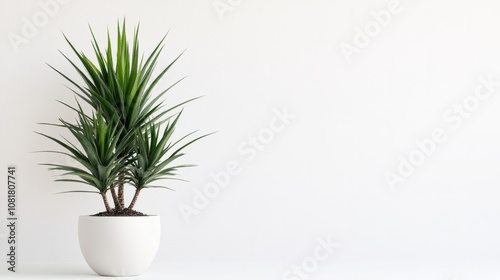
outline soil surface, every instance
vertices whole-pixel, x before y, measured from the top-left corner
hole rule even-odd
[[[149,216],[145,214],[134,210],[131,210],[127,208],[124,209],[118,210],[114,209],[110,212],[105,212],[107,211],[102,212],[92,215],[93,216]]]

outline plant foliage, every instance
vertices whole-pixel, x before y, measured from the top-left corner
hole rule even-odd
[[[176,170],[192,165],[175,165],[174,161],[183,156],[186,147],[207,135],[195,138],[183,144],[193,133],[188,134],[176,141],[171,140],[181,114],[174,112],[195,98],[167,107],[163,100],[165,96],[181,79],[165,89],[156,92],[156,86],[178,60],[182,53],[155,75],[157,63],[164,46],[165,35],[155,47],[151,53],[145,56],[139,50],[139,25],[134,29],[132,41],[128,42],[125,22],[117,24],[116,45],[112,45],[109,30],[107,36],[106,49],[102,49],[91,27],[89,27],[92,39],[94,62],[83,52],[78,51],[68,38],[64,36],[72,51],[77,58],[76,62],[61,52],[79,75],[83,83],[75,80],[56,68],[48,65],[73,85],[69,88],[77,98],[77,106],[61,103],[75,111],[78,116],[75,124],[60,119],[60,124],[53,124],[71,132],[76,142],[58,139],[43,133],[38,133],[60,145],[65,151],[49,151],[66,155],[78,162],[80,166],[57,164],[46,164],[50,169],[63,171],[64,178],[56,181],[84,183],[95,188],[102,197],[108,212],[113,211],[107,200],[107,193],[111,192],[114,204],[114,210],[121,210],[125,209],[124,187],[127,183],[135,187],[136,191],[133,199],[128,208],[132,209],[141,190],[145,188],[154,187],[152,183],[161,179],[176,179]],[[90,104],[91,113],[85,113],[79,101]]]

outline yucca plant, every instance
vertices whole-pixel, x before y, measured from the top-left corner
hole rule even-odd
[[[42,133],[39,134],[54,141],[64,148],[65,152],[53,151],[48,152],[59,153],[70,157],[80,164],[82,167],[48,163],[42,164],[50,167],[49,170],[55,170],[62,171],[64,176],[70,176],[79,178],[72,178],[58,179],[55,181],[83,183],[95,188],[98,191],[68,191],[71,192],[80,192],[97,193],[101,195],[107,212],[111,212],[112,210],[108,202],[106,194],[109,189],[113,187],[120,174],[126,167],[126,159],[120,157],[124,150],[134,139],[129,136],[123,136],[120,143],[118,145],[120,132],[117,130],[117,126],[111,127],[105,122],[99,110],[95,116],[87,117],[79,106],[78,117],[76,124],[72,124],[61,119],[59,126],[63,127],[70,131],[79,144],[79,147],[66,140],[63,141]]]
[[[136,139],[136,148],[133,161],[130,166],[128,180],[136,189],[134,196],[128,208],[133,209],[141,190],[147,188],[162,188],[171,189],[163,186],[156,186],[150,185],[154,182],[161,179],[175,179],[176,173],[179,168],[188,167],[193,166],[188,164],[180,165],[171,165],[172,162],[183,155],[182,150],[193,142],[201,138],[201,137],[194,139],[178,148],[177,145],[183,138],[174,143],[170,140],[178,120],[181,114],[179,113],[172,123],[167,123],[162,135],[159,127],[152,123],[144,132],[138,131]],[[167,157],[167,153],[170,153]]]
[[[64,37],[77,58],[77,63],[61,52],[84,82],[79,83],[54,67],[48,65],[67,80],[74,88],[69,88],[81,102],[89,104],[92,112],[88,115],[80,105],[74,106],[59,102],[78,113],[78,121],[74,124],[61,119],[57,126],[68,129],[77,141],[77,145],[42,133],[42,135],[54,141],[67,151],[62,153],[76,160],[82,167],[65,165],[47,164],[52,169],[65,171],[62,176],[75,176],[80,179],[66,178],[57,181],[85,183],[96,188],[104,201],[108,215],[123,213],[124,209],[132,210],[142,189],[152,187],[151,183],[161,179],[175,179],[176,171],[180,168],[192,165],[173,165],[174,161],[183,155],[182,151],[188,146],[206,135],[194,139],[182,145],[183,141],[192,134],[186,135],[173,143],[172,136],[180,116],[175,110],[196,98],[191,99],[166,108],[162,97],[182,79],[164,90],[154,91],[156,86],[183,53],[177,57],[157,74],[153,77],[166,35],[160,41],[149,55],[145,56],[139,52],[139,27],[135,27],[131,46],[128,42],[125,21],[117,26],[117,40],[114,52],[108,30],[106,50],[101,48],[91,28],[92,45],[95,58],[93,62],[84,52],[79,52],[66,36]],[[124,186],[128,183],[137,189],[129,207],[125,207]],[[114,209],[107,202],[108,191],[113,199]]]

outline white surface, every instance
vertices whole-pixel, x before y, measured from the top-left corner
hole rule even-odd
[[[477,279],[486,280],[497,280],[500,276],[500,270],[497,263],[489,262],[472,263],[452,262],[421,263],[395,262],[355,262],[342,262],[325,265],[307,279],[328,280],[473,280]],[[149,271],[139,277],[118,277],[112,279],[129,279],[158,280],[168,279],[177,280],[196,280],[200,279],[215,280],[235,279],[248,280],[272,280],[283,279],[283,271],[288,269],[285,263],[243,262],[223,262],[169,263],[154,263]],[[26,264],[19,273],[3,274],[12,279],[103,279],[91,271],[85,264],[77,263],[40,263],[36,264]],[[294,280],[300,278],[288,278]]]
[[[482,77],[500,81],[500,2],[495,0],[401,0],[401,11],[348,62],[340,47],[342,42],[353,44],[358,29],[364,29],[374,20],[372,13],[387,9],[390,0],[275,0],[231,1],[235,6],[220,19],[213,5],[214,1],[178,0],[163,1],[99,0],[69,1],[15,53],[6,35],[21,32],[25,18],[31,18],[42,10],[38,1],[5,0],[0,2],[0,85],[0,169],[13,162],[19,168],[19,255],[21,262],[83,262],[77,241],[77,216],[100,212],[104,208],[98,196],[74,194],[57,196],[53,193],[81,187],[54,183],[54,175],[36,164],[44,161],[67,162],[59,157],[30,152],[54,148],[53,144],[35,135],[34,130],[58,133],[35,123],[56,121],[58,117],[72,118],[72,113],[53,100],[73,101],[64,81],[46,66],[46,62],[76,77],[57,50],[70,53],[60,32],[66,33],[79,49],[91,51],[87,22],[91,24],[100,40],[104,39],[106,26],[113,30],[117,19],[126,16],[130,27],[141,20],[141,47],[148,52],[168,29],[165,53],[159,66],[163,66],[184,49],[188,50],[160,89],[188,74],[187,79],[173,91],[169,101],[174,102],[200,95],[206,96],[185,108],[180,133],[198,129],[202,132],[220,131],[192,147],[186,161],[199,166],[181,173],[191,183],[167,182],[176,192],[153,190],[143,193],[136,207],[143,212],[161,215],[163,233],[157,262],[223,262],[231,261],[300,263],[313,255],[319,238],[331,237],[340,245],[335,254],[335,262],[359,263],[382,260],[416,262],[459,261],[465,263],[500,262],[500,88],[458,120],[454,109],[472,96]],[[447,136],[414,172],[392,191],[383,174],[397,170],[401,157],[406,158],[419,147],[414,143],[430,137],[437,128]],[[223,190],[187,224],[178,209],[182,205],[191,205],[196,190],[201,191],[214,181],[212,174],[230,171],[234,173]],[[289,112],[295,118],[278,122],[276,110]],[[0,181],[0,209],[6,209],[4,183]],[[391,275],[391,265],[380,266],[379,274]],[[451,266],[449,273],[460,278],[460,266]],[[267,141],[253,148],[252,139],[259,136]],[[463,279],[488,279],[473,276],[477,269],[473,268]],[[425,273],[425,266],[416,265],[410,270]]]

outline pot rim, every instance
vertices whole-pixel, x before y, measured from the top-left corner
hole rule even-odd
[[[103,216],[85,215],[79,215],[79,217],[97,218],[152,218],[159,217],[159,215],[155,215],[137,216]]]

